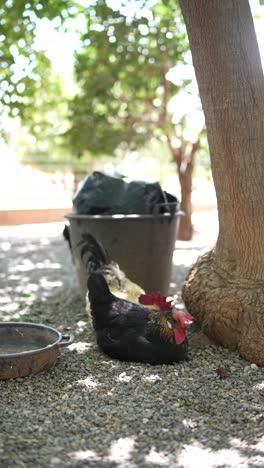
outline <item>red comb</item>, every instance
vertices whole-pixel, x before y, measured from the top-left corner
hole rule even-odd
[[[160,292],[157,293],[145,294],[140,295],[138,300],[140,304],[147,305],[156,305],[158,306],[160,311],[168,311],[172,310],[173,306],[172,305],[173,300],[167,300],[167,296],[162,296]]]

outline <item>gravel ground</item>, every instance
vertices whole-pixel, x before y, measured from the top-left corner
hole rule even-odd
[[[67,248],[61,239],[62,223],[0,228],[0,286],[0,319],[31,321],[53,325],[62,332],[75,333],[75,343],[62,351],[54,369],[32,377],[0,382],[0,466],[5,468],[72,467],[232,467],[264,467],[264,418],[263,413],[264,391],[264,370],[241,359],[236,352],[231,352],[196,337],[200,337],[199,332],[193,331],[193,344],[190,350],[191,362],[169,366],[153,366],[112,361],[99,352],[83,306],[78,297],[75,274]],[[212,244],[216,234],[213,213],[210,218],[197,217],[198,232],[191,243],[177,242],[172,275],[171,291],[176,295],[179,305],[181,300],[179,292],[186,273],[196,257]],[[229,368],[227,379],[221,379],[215,371],[220,367]],[[206,235],[200,230],[204,226],[208,227]],[[214,229],[208,231],[209,220]]]

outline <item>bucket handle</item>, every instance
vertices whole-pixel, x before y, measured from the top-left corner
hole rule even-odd
[[[179,210],[177,210],[178,202],[163,202],[165,203],[160,203],[155,205],[153,211],[153,215],[157,216],[158,215],[160,214],[160,207],[164,206],[165,207],[167,208],[169,214],[172,216],[175,214],[178,216],[185,216],[185,214],[183,211]]]
[[[186,214],[185,213],[181,211],[177,211],[177,208],[179,203],[176,197],[175,202],[169,202],[167,196],[166,192],[160,187],[161,189],[162,196],[164,200],[164,202],[163,203],[159,203],[155,205],[153,211],[153,215],[157,215],[160,214],[159,209],[160,211],[160,207],[164,206],[167,210],[168,213],[173,217],[173,216],[176,212],[178,216],[183,216]]]
[[[164,200],[164,204],[166,207],[168,211],[171,215],[174,215],[175,211],[176,211],[178,206],[178,202],[177,197],[175,201],[170,203],[168,201],[167,193],[163,190],[161,188],[163,198]]]
[[[58,342],[58,346],[60,347],[64,347],[68,346],[74,342],[74,335],[70,334],[64,334],[63,336],[62,334],[60,341]]]

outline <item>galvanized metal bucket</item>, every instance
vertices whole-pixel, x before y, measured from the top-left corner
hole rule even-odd
[[[167,295],[169,286],[173,253],[175,244],[178,217],[184,214],[178,210],[174,214],[169,213],[153,215],[113,215],[109,216],[95,215],[80,215],[72,213],[64,215],[70,224],[70,235],[81,295],[84,299],[87,292],[87,271],[80,257],[80,249],[78,245],[82,238],[82,233],[90,232],[96,239],[102,243],[112,260],[116,261],[129,279],[137,283],[147,292],[160,292]]]

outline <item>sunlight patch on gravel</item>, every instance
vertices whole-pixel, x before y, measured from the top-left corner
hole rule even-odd
[[[216,467],[222,466],[230,468],[236,468],[242,466],[246,467],[248,462],[248,456],[241,453],[233,446],[232,448],[232,441],[230,444],[230,449],[224,449],[213,451],[207,448],[200,445],[186,445],[182,451],[179,455],[178,460],[180,466],[184,466],[186,468],[193,468],[194,466],[201,467]],[[263,457],[257,455],[250,458],[250,466],[261,466],[261,463],[263,463]]]

